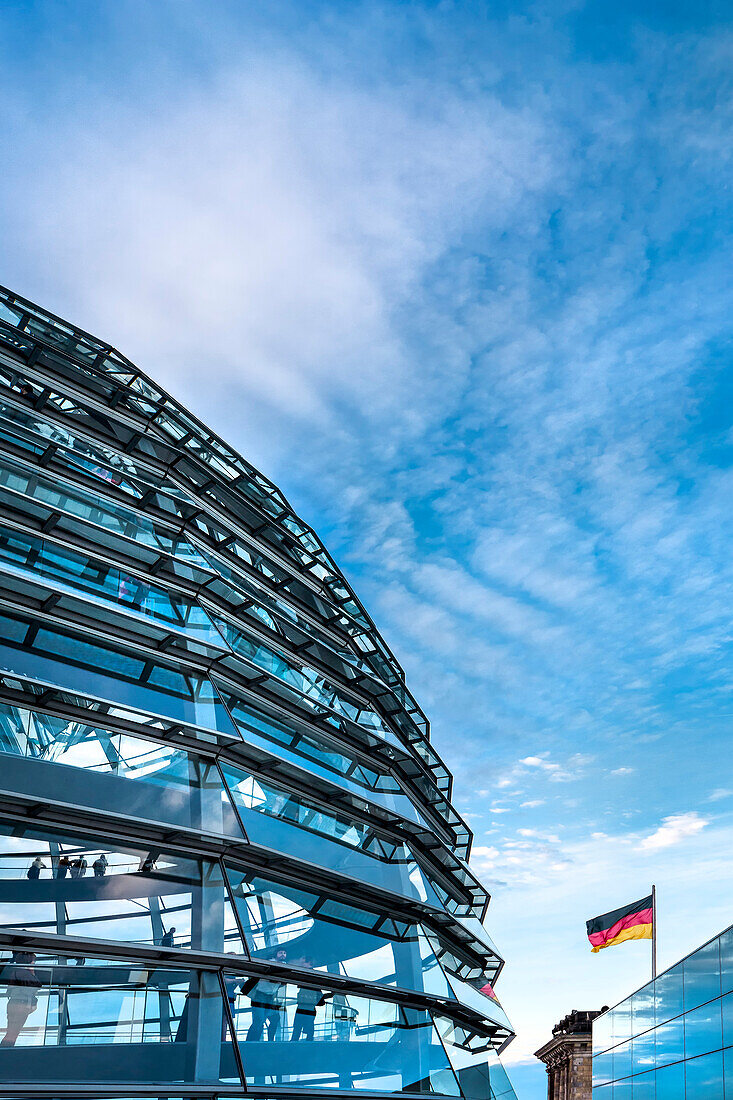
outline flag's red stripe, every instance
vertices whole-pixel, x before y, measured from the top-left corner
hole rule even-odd
[[[622,930],[642,924],[652,924],[653,916],[653,910],[649,908],[627,916],[622,918],[611,926],[609,929],[599,932],[590,934],[588,938],[593,947],[604,944],[619,934]]]

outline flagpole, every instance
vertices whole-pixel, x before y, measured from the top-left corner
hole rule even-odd
[[[656,979],[657,969],[657,921],[656,898],[656,887],[652,884],[652,953],[651,957],[652,971],[652,980]]]

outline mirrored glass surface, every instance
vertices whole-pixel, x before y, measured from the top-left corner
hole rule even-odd
[[[439,1093],[458,1097],[458,1087],[446,1054],[427,1012],[330,990],[325,983],[322,987],[305,987],[277,981],[275,975],[258,981],[231,974],[225,980],[248,1085],[267,1085],[364,1089],[383,1092]]]
[[[39,681],[84,695],[110,700],[113,704],[164,716],[176,722],[211,730],[239,739],[236,729],[212,684],[201,676],[158,661],[152,653],[147,656],[115,647],[108,641],[77,633],[69,626],[39,625],[18,616],[0,615],[0,667],[21,677]]]
[[[632,1040],[627,1041],[613,1048],[613,1075],[615,1080],[621,1079],[631,1075],[633,1071],[633,1057]]]
[[[660,1023],[680,1015],[684,1011],[683,996],[683,965],[682,962],[657,978],[654,984],[656,1021]]]
[[[723,997],[721,1001],[721,1008],[723,1025],[723,1046],[733,1046],[733,992]]]
[[[283,883],[276,883],[228,866],[227,870],[237,911],[250,954],[255,958],[270,959],[293,966],[319,970],[385,985],[426,992],[449,999],[452,993],[435,955],[419,926],[342,902],[324,893],[306,891]]]
[[[655,997],[653,985],[647,985],[634,994],[630,1000],[631,1008],[631,1029],[634,1036],[653,1028],[655,1024]]]
[[[716,939],[702,947],[683,961],[684,979],[684,1007],[686,1012],[715,998],[719,998],[721,994],[719,941]]]
[[[102,727],[0,703],[0,752],[36,761],[40,766],[25,774],[38,794],[45,790],[69,801],[148,819],[152,816],[157,820],[210,832],[241,837],[242,833],[215,762],[190,751],[141,737],[106,730]],[[19,788],[24,780],[11,761],[5,763],[6,779],[12,774]],[[59,766],[76,769],[80,774],[59,770]]]
[[[227,950],[242,953],[242,944],[219,864],[209,861],[192,859],[131,842],[100,842],[99,838],[68,834],[45,828],[24,828],[0,822],[0,929],[17,928],[84,939],[95,939],[220,952]]]
[[[719,939],[720,947],[721,971],[721,992],[724,994],[733,991],[733,928],[729,928]]]
[[[677,1018],[657,1026],[655,1033],[655,1053],[657,1065],[663,1065],[683,1059],[685,1055],[684,1040],[684,1027],[682,1018]]]
[[[608,1050],[601,1053],[594,1053],[592,1061],[593,1087],[594,1089],[613,1080],[613,1060],[612,1051]]]
[[[19,950],[1,957],[0,976],[0,1080],[15,1084],[37,1081],[77,1082],[82,1068],[85,1082],[240,1082],[217,974],[110,960],[86,959],[82,966],[66,958],[38,956],[31,950]]]
[[[610,1048],[613,1042],[613,1012],[605,1012],[594,1020],[592,1025],[593,1045],[593,1052],[594,1060],[597,1054]]]
[[[653,1072],[647,1072],[631,1078],[632,1096],[632,1100],[655,1100],[655,1076]]]
[[[655,1074],[656,1094],[656,1100],[687,1100],[685,1090],[685,1071],[684,1062],[680,1061],[658,1069]]]
[[[684,1017],[684,1029],[685,1057],[689,1059],[722,1047],[722,1034],[721,1003],[718,999],[686,1013]]]
[[[458,1081],[462,1096],[468,1100],[516,1100],[515,1093],[507,1074],[497,1055],[484,1038],[476,1036],[464,1027],[447,1018],[438,1016],[435,1020],[436,1027],[441,1038]]]
[[[311,801],[271,782],[260,775],[254,775],[222,759],[221,768],[233,802],[240,816],[245,831],[250,841],[278,850],[284,850],[297,857],[412,897],[416,896],[416,886],[410,877],[414,864],[411,854],[400,841],[390,839],[365,823],[340,813],[333,813]]]
[[[684,1065],[685,1073],[686,1096],[688,1100],[724,1100],[723,1081],[723,1061],[722,1052],[718,1051],[700,1057],[687,1060]]]
[[[642,1073],[647,1070],[654,1068],[656,1053],[656,1034],[654,1030],[650,1030],[639,1035],[635,1035],[632,1041],[632,1057],[633,1061],[632,1070],[634,1074]]]

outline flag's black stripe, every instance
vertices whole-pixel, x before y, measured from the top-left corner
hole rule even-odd
[[[619,920],[634,913],[647,909],[651,909],[653,903],[652,894],[642,899],[626,906],[591,919],[586,922],[587,935],[604,931],[610,928]]]

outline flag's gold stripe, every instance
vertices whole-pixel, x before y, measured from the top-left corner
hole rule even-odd
[[[621,930],[615,937],[600,945],[592,947],[592,952],[596,953],[601,950],[610,946],[616,945],[628,940],[652,939],[652,923],[640,924]]]

